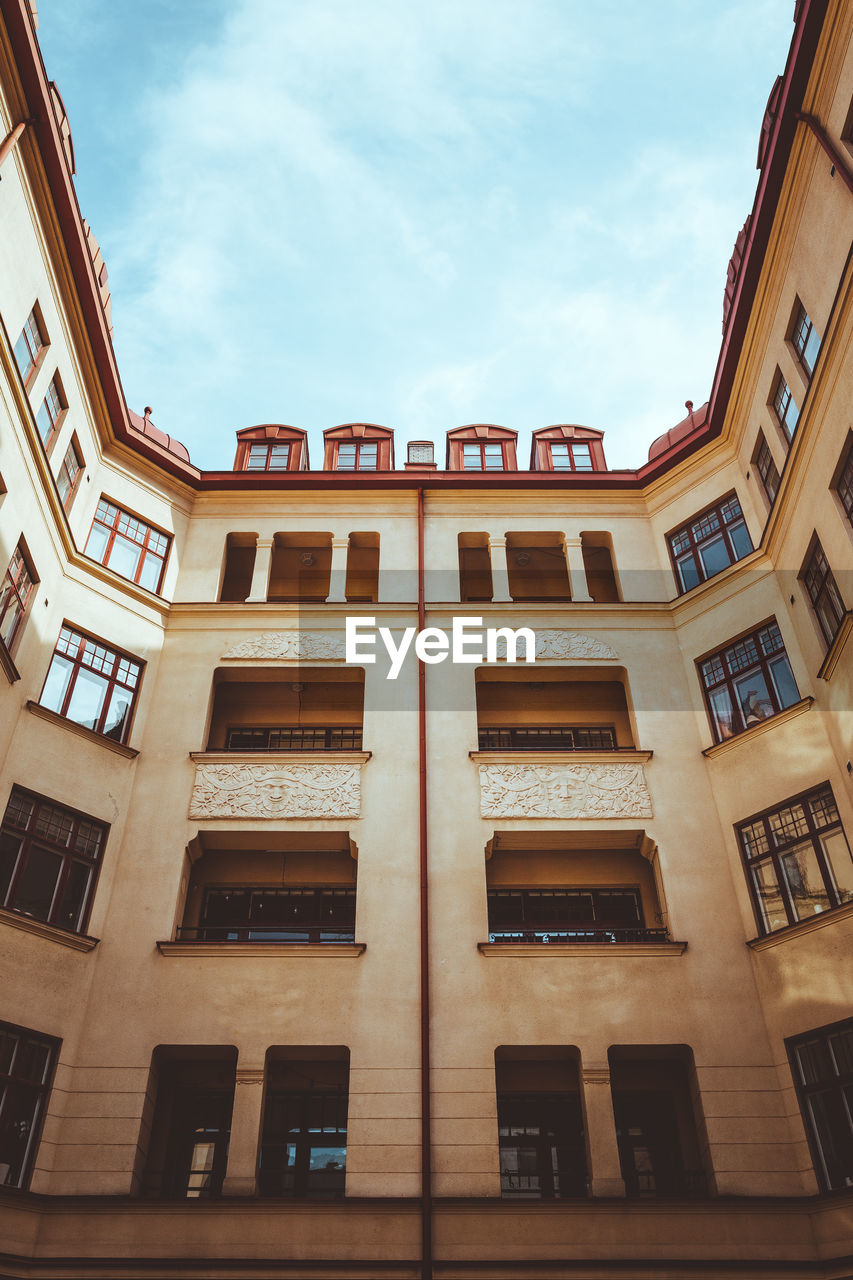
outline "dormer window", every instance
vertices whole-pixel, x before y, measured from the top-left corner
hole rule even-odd
[[[555,442],[550,445],[552,466],[555,471],[593,471],[593,465],[590,446],[586,443],[579,443]]]
[[[290,456],[290,443],[284,443],[268,444],[264,443],[254,443],[249,446],[245,469],[249,471],[275,471],[288,469]]]
[[[374,441],[339,442],[337,449],[336,470],[353,471],[377,470],[378,464],[378,442]]]
[[[502,443],[477,442],[464,442],[462,451],[463,459],[463,470],[491,471],[505,470],[504,450]]]

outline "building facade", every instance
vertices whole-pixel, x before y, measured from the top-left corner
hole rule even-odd
[[[561,423],[534,432],[528,470],[521,467],[514,430],[486,423],[450,429],[442,470],[431,442],[412,441],[395,463],[393,430],[349,422],[326,431],[322,468],[311,467],[305,431],[279,423],[239,430],[233,469],[202,473],[181,445],[126,407],[113,353],[106,268],[74,196],[72,139],[59,91],[46,77],[28,0],[0,0],[0,957],[0,1276],[431,1278],[853,1276],[853,787],[853,360],[853,8],[841,0],[798,0],[790,54],[762,123],[757,194],[728,271],[723,341],[709,400],[656,440],[639,471],[609,469],[600,430]],[[511,662],[506,635],[490,656],[477,631],[529,628],[536,660]],[[465,622],[466,660],[451,663],[442,645]],[[347,619],[362,619],[358,653],[347,653]]]

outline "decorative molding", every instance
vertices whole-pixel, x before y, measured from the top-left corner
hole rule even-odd
[[[311,957],[336,958],[357,958],[366,950],[366,943],[290,943],[274,942],[236,943],[175,941],[163,940],[156,943],[160,955],[168,957],[215,957],[219,959],[236,958],[244,959],[277,957],[282,959]]]
[[[584,633],[564,630],[550,629],[536,631],[535,659],[570,660],[579,659],[612,660],[617,659],[618,655],[611,646],[598,638]]]
[[[4,909],[0,909],[0,923],[59,944],[79,952],[90,952],[98,945],[99,939],[84,934],[74,934],[45,922]]]
[[[512,943],[478,943],[478,950],[485,956],[497,957],[503,955],[517,957],[534,957],[550,955],[579,958],[586,956],[600,957],[604,955],[616,956],[671,957],[683,954],[689,944],[681,941],[643,943],[595,943],[591,942],[538,944]]]
[[[196,774],[188,814],[190,818],[298,819],[313,818],[359,818],[360,812],[362,759],[354,761],[286,760],[280,757],[255,760],[203,761],[196,758]]]
[[[323,661],[344,661],[344,640],[340,634],[333,632],[321,632],[294,630],[282,630],[261,633],[234,643],[221,655],[223,659],[247,659],[269,661],[298,661],[307,659]]]
[[[610,1086],[611,1078],[611,1074],[609,1066],[597,1067],[585,1067],[581,1066],[581,1077],[583,1085],[603,1085]]]
[[[129,759],[134,759],[139,755],[139,751],[75,722],[51,710],[32,700],[28,700],[26,706],[29,711],[43,719],[110,750],[117,754]]]
[[[785,709],[737,734],[732,737],[703,750],[702,755],[707,758],[711,759],[753,739],[811,709],[815,700],[812,696],[807,696]]]
[[[564,751],[544,750],[507,750],[469,751],[469,758],[478,763],[487,764],[581,764],[646,763],[653,757],[654,752],[625,748],[612,750],[568,750]]]
[[[587,819],[653,817],[652,807],[642,763],[480,764],[481,816],[485,818],[583,818]]]
[[[235,1083],[237,1086],[244,1085],[263,1085],[265,1076],[265,1071],[263,1065],[253,1068],[245,1067],[241,1068],[238,1066],[235,1072]]]

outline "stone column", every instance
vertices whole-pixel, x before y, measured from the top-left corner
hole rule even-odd
[[[329,594],[326,598],[327,603],[346,603],[346,582],[347,560],[349,545],[349,539],[341,539],[333,538]]]
[[[610,1072],[608,1066],[593,1068],[583,1068],[581,1073],[583,1093],[590,1187],[592,1196],[625,1197],[625,1187],[620,1165],[610,1082]]]
[[[250,593],[246,600],[248,604],[266,602],[267,598],[273,550],[274,546],[274,539],[264,540],[259,539],[256,544],[255,559]]]
[[[506,537],[495,538],[490,536],[489,543],[493,591],[492,600],[497,603],[512,602],[512,597],[510,593],[506,557]]]
[[[572,602],[591,602],[593,597],[589,594],[585,569],[582,552],[582,543],[580,538],[564,538],[564,546],[568,569]]]
[[[264,1092],[264,1067],[237,1067],[226,1174],[223,1183],[223,1196],[257,1196],[257,1177]]]

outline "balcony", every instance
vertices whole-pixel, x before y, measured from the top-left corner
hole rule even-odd
[[[537,726],[488,726],[478,728],[478,746],[480,751],[611,751],[617,749],[616,731],[614,726],[608,725],[594,727],[541,725]]]
[[[225,750],[230,751],[296,752],[333,751],[362,751],[362,728],[354,726],[282,726],[278,727],[243,727],[236,729],[228,729]]]
[[[567,930],[554,929],[542,930],[511,930],[489,931],[489,943],[501,944],[547,945],[573,944],[625,944],[668,943],[669,939],[667,930],[658,928],[647,929],[643,928],[581,929]]]

